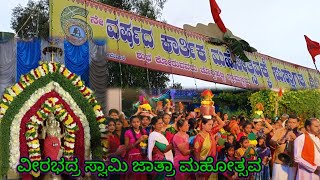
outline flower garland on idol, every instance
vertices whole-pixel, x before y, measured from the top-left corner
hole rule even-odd
[[[47,84],[53,81],[61,86],[64,90],[68,92],[75,101],[83,111],[89,122],[91,131],[86,133],[91,133],[91,142],[95,142],[99,139],[95,138],[98,132],[101,140],[106,137],[106,131],[105,118],[102,111],[91,90],[87,88],[78,76],[70,72],[63,64],[55,63],[41,62],[41,64],[38,68],[31,70],[29,74],[22,75],[18,83],[6,89],[0,103],[0,151],[3,152],[0,156],[0,160],[4,166],[0,168],[0,175],[5,175],[8,169],[10,153],[9,152],[10,131],[19,131],[19,126],[17,125],[11,127],[11,123],[14,119],[15,115],[19,113],[24,104],[37,89],[42,89]],[[37,111],[36,115],[32,116],[27,124],[27,130],[26,137],[28,141],[29,153],[29,157],[35,160],[39,159],[40,150],[38,146],[39,142],[36,131],[38,127],[43,121],[47,116],[48,112],[52,107],[57,115],[59,120],[65,123],[68,132],[64,146],[68,149],[64,153],[64,157],[72,157],[75,137],[74,132],[77,128],[77,127],[72,118],[65,110],[61,104],[53,104],[49,101],[57,101],[53,98],[45,102],[42,108]],[[99,149],[95,148],[93,154],[99,154]],[[103,150],[105,153],[107,149],[101,144]],[[27,104],[30,110],[33,104]],[[18,140],[12,140],[16,143]],[[69,103],[68,99],[64,99]]]
[[[29,122],[26,125],[28,130],[25,135],[27,140],[30,161],[41,161],[41,156],[39,139],[37,134],[39,125],[43,125],[43,121],[45,121],[51,112],[55,112],[58,118],[65,126],[67,131],[67,135],[64,139],[64,157],[67,159],[72,159],[74,153],[75,141],[75,131],[78,130],[78,126],[71,116],[64,108],[62,104],[56,104],[59,100],[56,98],[48,98],[50,99],[45,101],[45,102],[35,115],[31,117]]]

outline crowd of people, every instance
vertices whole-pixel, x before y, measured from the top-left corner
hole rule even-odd
[[[297,116],[284,114],[277,120],[271,118],[267,116],[262,116],[258,118],[248,119],[243,115],[229,117],[228,114],[222,114],[215,111],[211,113],[211,118],[203,118],[200,112],[177,112],[167,111],[147,112],[138,107],[138,111],[128,119],[124,114],[115,109],[110,109],[107,120],[108,134],[107,139],[109,143],[108,154],[104,156],[104,159],[114,156],[122,157],[129,165],[136,160],[166,160],[172,162],[176,171],[175,179],[225,179],[229,180],[233,179],[278,180],[291,180],[295,179],[312,180],[320,179],[320,147],[319,133],[320,131],[319,120],[315,118],[307,119],[303,125]],[[223,173],[181,173],[179,170],[179,161],[184,160],[188,160],[190,156],[197,161],[204,160],[210,156],[219,161],[223,161],[227,162],[241,159],[243,157],[247,160],[254,160],[261,157],[262,163],[261,165],[262,169],[259,173],[250,173],[248,177],[239,177],[237,173],[227,171]],[[154,179],[171,179],[162,174],[141,174],[129,172],[125,174],[112,175],[111,179],[137,179],[141,180]]]

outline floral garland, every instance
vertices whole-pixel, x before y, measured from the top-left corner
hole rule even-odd
[[[63,105],[68,112],[69,112],[79,125],[79,132],[77,132],[77,143],[80,143],[84,145],[84,149],[77,149],[82,146],[76,145],[77,153],[79,160],[90,159],[90,129],[88,120],[69,93],[65,92],[63,88],[59,84],[55,82],[51,82],[40,89],[35,91],[30,97],[23,105],[20,109],[18,113],[15,115],[11,124],[10,139],[10,167],[14,169],[19,164],[19,160],[20,154],[22,157],[29,156],[27,143],[26,139],[24,135],[27,131],[27,127],[25,126],[30,120],[33,115],[35,115],[45,102],[48,99],[52,97],[59,99],[59,103]],[[85,152],[85,154],[79,154],[79,152]],[[68,100],[67,103],[63,100]]]
[[[3,138],[7,139],[10,129],[6,129],[13,119],[13,117],[17,110],[17,107],[21,107],[23,101],[27,100],[27,98],[22,96],[31,94],[34,90],[42,87],[44,83],[48,83],[52,81],[55,81],[60,84],[67,88],[67,91],[72,92],[76,91],[80,92],[82,97],[86,99],[86,102],[80,101],[81,97],[76,93],[71,93],[72,98],[77,98],[75,99],[82,109],[86,106],[90,104],[92,110],[84,109],[87,117],[89,117],[88,121],[94,116],[99,126],[94,125],[89,128],[99,128],[100,138],[106,138],[106,126],[104,125],[105,119],[100,106],[96,100],[91,90],[86,87],[79,77],[64,67],[66,66],[56,63],[42,63],[39,67],[33,70],[28,74],[21,76],[20,81],[11,87],[6,89],[1,101],[0,102],[0,124],[1,132],[0,141],[4,140]],[[8,166],[8,148],[8,141],[4,141],[0,147],[0,151],[4,151],[4,153],[0,159],[4,165],[0,170],[0,176],[6,173]],[[92,139],[91,143],[96,143],[96,140]],[[94,131],[89,131],[93,134],[98,134]],[[106,151],[106,147],[101,144],[103,146],[103,150]],[[94,115],[90,114],[93,109]],[[9,109],[11,106],[16,108]],[[20,94],[24,94],[23,95],[19,96]],[[93,138],[96,136],[91,136]],[[97,153],[98,151],[94,152]]]
[[[68,113],[72,116],[79,128],[80,129],[76,133],[75,155],[79,160],[79,168],[83,168],[83,161],[87,159],[91,160],[90,156],[85,159],[85,154],[90,154],[90,137],[89,123],[86,118],[82,119],[86,115],[82,114],[79,115],[76,113],[82,110],[74,108],[74,105],[77,105],[70,96],[64,96],[69,93],[62,93],[65,92],[62,88],[58,89],[59,85],[54,87],[54,90],[50,90],[48,91],[48,87],[52,87],[53,82],[50,82],[45,88],[47,91],[37,91],[40,93],[33,94],[30,99],[24,103],[23,109],[17,117],[23,117],[15,119],[12,123],[12,126],[20,123],[20,133],[18,133],[18,137],[20,145],[14,145],[12,142],[14,137],[10,139],[10,166],[11,170],[15,170],[19,162],[19,157],[29,157],[28,147],[27,142],[25,137],[25,133],[27,130],[26,124],[27,124],[32,116],[35,115],[45,102],[47,100],[52,97],[58,98],[60,103],[64,106]],[[39,172],[38,173],[24,174],[23,173],[22,178],[31,178],[30,175],[38,176]],[[27,112],[23,112],[31,101],[33,105]],[[12,154],[17,154],[16,159],[11,159],[11,156],[15,156]],[[33,104],[32,100],[37,99]],[[64,101],[68,99],[68,103]],[[85,135],[85,131],[89,133]],[[17,149],[21,151],[16,152]]]
[[[78,128],[78,127],[73,119],[70,114],[69,115],[61,104],[57,104],[58,100],[57,98],[48,98],[50,99],[45,101],[45,102],[35,115],[31,117],[29,122],[26,125],[28,130],[25,135],[27,140],[29,155],[31,161],[41,160],[40,144],[38,137],[38,133],[37,133],[39,125],[43,125],[43,121],[45,121],[50,113],[53,112],[55,113],[60,121],[64,123],[67,130],[67,134],[64,140],[64,156],[66,159],[70,159],[73,157],[75,144],[75,132]]]

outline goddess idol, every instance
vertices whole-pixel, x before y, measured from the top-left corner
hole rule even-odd
[[[49,157],[52,160],[59,160],[61,157],[63,153],[63,150],[61,144],[61,138],[62,138],[66,135],[64,134],[66,133],[62,134],[61,133],[60,123],[57,121],[52,113],[51,112],[48,116],[48,118],[47,125],[43,127],[42,132],[42,137],[44,140],[44,155],[45,157]]]

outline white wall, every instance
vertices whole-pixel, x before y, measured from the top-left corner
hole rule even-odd
[[[106,92],[106,112],[109,113],[107,112],[111,109],[116,109],[120,111],[122,111],[122,90],[119,88],[114,88],[110,89],[107,89]],[[108,115],[107,113],[106,116]]]

